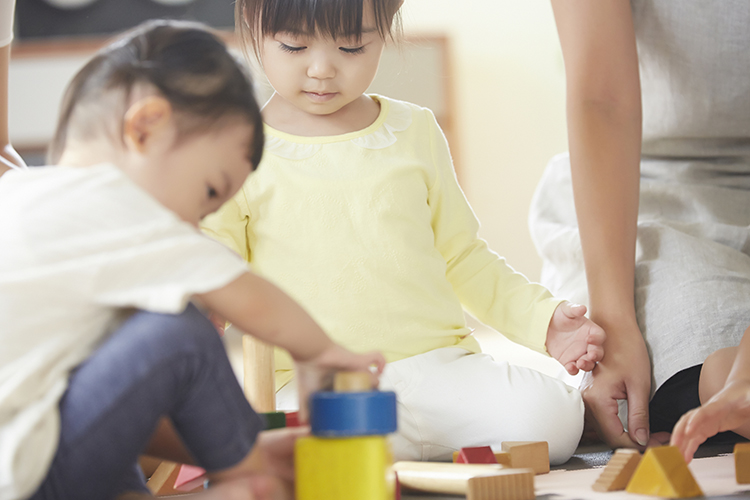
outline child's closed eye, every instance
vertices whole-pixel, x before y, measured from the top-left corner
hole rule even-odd
[[[296,53],[301,51],[305,49],[307,47],[301,46],[297,46],[289,45],[285,43],[279,41],[279,45],[280,49],[286,52],[292,53]]]
[[[363,45],[364,46],[354,47],[339,47],[339,50],[348,54],[360,54],[364,52],[365,50],[365,46]]]

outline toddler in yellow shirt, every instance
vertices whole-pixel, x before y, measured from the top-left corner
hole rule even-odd
[[[300,303],[335,340],[356,352],[377,349],[389,360],[380,385],[399,393],[399,432],[392,443],[398,459],[446,460],[454,449],[465,446],[494,445],[513,440],[547,440],[553,463],[564,462],[572,455],[583,429],[583,404],[578,391],[535,371],[495,361],[481,351],[464,320],[464,309],[512,340],[557,358],[570,373],[592,369],[603,353],[604,332],[584,316],[586,308],[565,303],[512,269],[476,235],[479,225],[456,180],[447,143],[431,111],[415,105],[364,92],[374,78],[385,43],[397,32],[400,0],[352,0],[343,2],[300,0],[238,0],[237,5],[239,36],[259,59],[275,91],[263,110],[266,142],[262,163],[236,196],[203,223],[205,231],[234,249],[252,265],[254,271],[276,283]],[[291,381],[291,363],[278,359],[277,385]],[[280,404],[295,387],[290,383],[279,394]]]

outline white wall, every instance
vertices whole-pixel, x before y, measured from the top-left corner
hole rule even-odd
[[[527,225],[528,208],[535,187],[548,160],[555,154],[567,149],[564,110],[564,76],[561,56],[549,0],[405,0],[403,11],[405,31],[445,32],[451,37],[452,55],[455,72],[455,103],[457,107],[457,128],[460,145],[458,163],[463,187],[482,224],[482,235],[498,253],[506,257],[511,265],[534,280],[539,278],[541,262],[531,241]]]

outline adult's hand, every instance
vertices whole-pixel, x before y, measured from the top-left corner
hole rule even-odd
[[[605,328],[607,339],[604,346],[604,357],[591,372],[585,373],[580,386],[585,405],[593,418],[595,427],[600,437],[611,447],[645,447],[649,441],[649,430],[648,407],[650,388],[651,371],[649,358],[643,337],[636,326],[628,331],[612,331],[614,327]],[[621,398],[628,401],[628,433],[624,428],[618,416],[618,402]]]

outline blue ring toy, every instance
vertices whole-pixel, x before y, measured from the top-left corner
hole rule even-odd
[[[317,436],[328,437],[344,437],[388,434],[397,431],[396,396],[394,392],[369,391],[371,392],[319,392],[312,395],[310,402],[310,420],[312,433]]]

